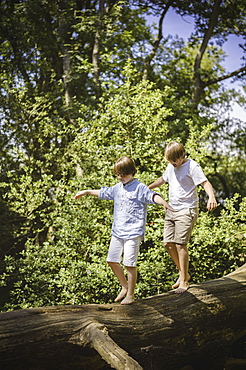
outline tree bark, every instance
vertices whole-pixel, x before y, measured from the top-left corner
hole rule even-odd
[[[1,369],[7,370],[32,369],[38,370],[43,369],[90,369],[95,370],[99,369],[136,370],[140,369],[151,370],[170,370],[181,369],[188,365],[189,369],[210,370],[218,370],[223,368],[229,354],[230,347],[240,338],[246,335],[246,264],[234,272],[222,278],[198,284],[191,285],[188,291],[182,294],[176,294],[172,291],[167,293],[135,301],[132,305],[122,305],[117,303],[101,305],[97,304],[48,307],[19,310],[0,314],[0,349]]]
[[[95,85],[95,89],[97,98],[100,98],[101,94],[100,70],[100,45],[102,36],[103,22],[103,18],[105,10],[104,11],[105,4],[104,0],[99,0],[98,19],[96,23],[96,28],[94,42],[92,53],[93,74],[93,78]]]

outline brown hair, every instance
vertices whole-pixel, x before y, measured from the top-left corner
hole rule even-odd
[[[174,162],[178,159],[180,158],[184,158],[186,153],[185,149],[183,145],[175,141],[171,141],[171,142],[167,144],[165,151],[165,156],[166,160],[170,162]]]
[[[126,156],[123,156],[117,160],[114,166],[114,174],[130,175],[131,174],[134,176],[137,171],[134,160]]]

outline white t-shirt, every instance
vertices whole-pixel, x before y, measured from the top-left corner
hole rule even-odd
[[[169,199],[170,205],[177,211],[186,208],[197,208],[199,204],[199,200],[196,188],[196,186],[202,183],[207,180],[207,179],[198,163],[191,159],[189,159],[178,168],[175,168],[173,165],[169,163],[163,175],[163,180],[169,184]]]

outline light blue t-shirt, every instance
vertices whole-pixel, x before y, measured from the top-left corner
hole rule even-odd
[[[147,204],[156,204],[153,200],[154,195],[158,193],[151,190],[144,184],[139,182],[138,179],[134,179],[129,183],[124,185],[120,183],[110,187],[103,187],[100,189],[99,198],[101,199],[114,201],[114,219],[112,227],[112,235],[118,238],[125,239],[129,239],[144,235],[147,215]]]

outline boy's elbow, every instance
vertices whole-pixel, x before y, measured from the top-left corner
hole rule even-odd
[[[203,187],[205,187],[207,183],[208,185],[209,181],[207,180],[199,184]]]
[[[156,194],[153,194],[152,201],[157,204],[158,204],[157,201],[158,203],[157,196],[158,198],[158,194],[154,193]]]

